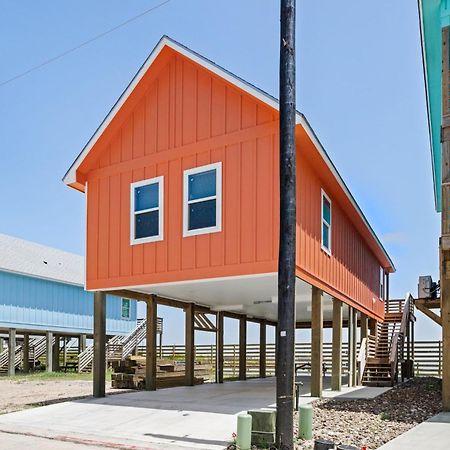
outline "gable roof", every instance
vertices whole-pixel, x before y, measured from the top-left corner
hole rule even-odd
[[[84,257],[56,249],[0,233],[0,271],[8,272],[45,279],[58,282],[82,286],[84,285]]]
[[[167,46],[215,74],[277,111],[279,110],[279,101],[271,95],[201,55],[169,37],[164,35],[160,40],[107,115],[88,142],[79,154],[64,176],[62,181],[67,185],[75,187],[77,170],[125,102],[161,52]],[[331,172],[356,211],[389,265],[388,269],[394,273],[395,267],[391,259],[354,198],[310,125],[304,115],[296,111],[296,124],[301,125],[315,146],[320,156]]]

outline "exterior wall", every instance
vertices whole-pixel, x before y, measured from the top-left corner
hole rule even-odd
[[[297,189],[298,189],[297,266],[298,275],[305,280],[320,287],[330,294],[369,313],[373,313],[381,319],[384,315],[384,303],[379,299],[380,273],[380,263],[374,255],[361,235],[347,215],[325,173],[312,165],[305,154],[299,151]],[[321,202],[322,188],[330,199],[332,204],[331,255],[327,254],[321,247]]]
[[[83,287],[66,284],[5,272],[0,272],[0,328],[10,328],[44,330],[79,333],[93,333],[93,294],[85,291]],[[131,320],[121,319],[121,299],[113,296],[107,296],[107,334],[127,334],[136,326],[136,301],[131,301]]]
[[[91,290],[130,287],[175,281],[276,272],[278,263],[279,206],[278,155],[278,112],[199,66],[168,49],[161,54],[100,138],[80,168],[81,174],[87,181],[87,288]],[[379,264],[373,238],[318,154],[310,138],[298,126],[299,164],[298,252],[297,275],[333,295],[379,318],[383,318],[383,303],[378,300]],[[182,190],[183,170],[222,160],[223,196],[222,215],[222,232],[182,238]],[[157,176],[164,176],[164,241],[130,246],[130,183]],[[332,200],[332,257],[325,254],[320,250],[321,209],[321,186]]]
[[[278,166],[274,164],[275,135],[276,129],[275,114],[271,109],[189,61],[173,54],[170,58],[157,61],[159,65],[153,69],[160,74],[147,87],[128,116],[124,118],[112,137],[98,152],[98,158],[87,175],[88,184],[87,195],[87,289],[131,286],[172,281],[268,272],[276,271],[277,248],[276,175]],[[223,232],[182,238],[182,190],[183,170],[211,163],[222,160],[223,195]],[[164,241],[130,246],[130,186],[131,182],[164,175]]]

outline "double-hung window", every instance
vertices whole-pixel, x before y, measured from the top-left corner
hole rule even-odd
[[[131,303],[130,299],[122,298],[121,301],[121,318],[124,319],[130,319],[131,317]]]
[[[164,190],[163,176],[137,182],[131,184],[131,196],[130,239],[131,245],[136,244],[158,241],[163,239],[163,188]]]
[[[183,236],[190,236],[221,231],[221,201],[222,177],[221,172],[222,166],[221,162],[195,168],[184,171],[183,196]]]
[[[331,201],[330,199],[322,189],[321,194],[321,248],[327,253],[331,256],[331,227],[332,221],[331,214],[332,216]]]

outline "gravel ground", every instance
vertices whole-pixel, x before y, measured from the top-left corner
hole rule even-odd
[[[75,380],[53,379],[41,381],[21,380],[16,381],[12,380],[0,380],[0,414],[8,413],[32,407],[76,399],[92,395],[92,381],[82,380]],[[109,381],[107,384],[107,392],[111,391]],[[122,390],[113,389],[115,394]]]
[[[438,413],[442,409],[441,398],[441,380],[435,378],[426,377],[410,380],[397,386],[376,398],[368,400],[342,400],[334,399],[313,401],[313,440],[307,441],[298,440],[295,447],[296,450],[314,449],[314,439],[325,439],[338,444],[352,445],[359,449],[365,446],[369,450],[374,450],[422,422]],[[294,423],[295,435],[297,435],[298,416],[295,412]],[[228,448],[234,450],[234,444]]]

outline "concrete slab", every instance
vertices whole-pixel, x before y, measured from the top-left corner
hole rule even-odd
[[[379,450],[404,450],[417,449],[448,450],[450,447],[450,412],[443,412],[437,415],[413,428],[402,435],[396,438],[379,448]]]
[[[275,378],[258,379],[220,384],[210,384],[191,387],[180,387],[151,392],[141,391],[110,396],[100,399],[92,398],[47,406],[13,413],[0,416],[0,432],[27,433],[37,437],[43,437],[81,443],[89,445],[112,446],[116,448],[187,450],[185,449],[223,450],[231,440],[231,435],[236,429],[236,415],[249,409],[275,407]],[[378,391],[359,388],[346,388],[341,392],[324,391],[328,398],[351,395],[355,398],[364,398],[368,395],[374,395]],[[300,401],[306,403],[313,401],[309,393],[309,377],[304,377],[304,384]],[[329,376],[325,380],[325,387],[329,386]]]

